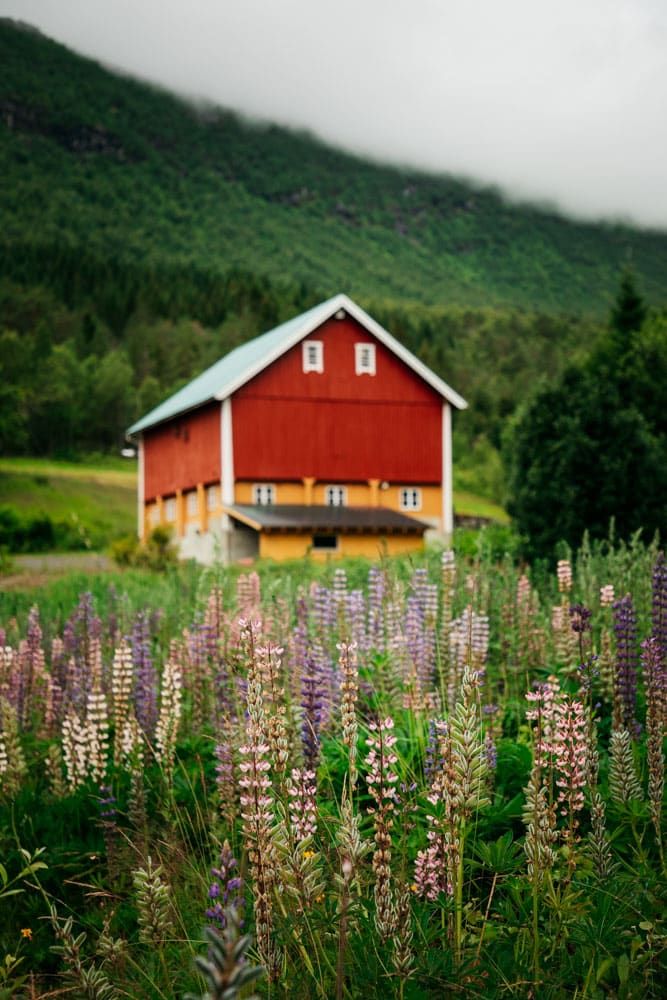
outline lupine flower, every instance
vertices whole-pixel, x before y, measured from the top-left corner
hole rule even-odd
[[[135,708],[137,720],[149,739],[153,737],[157,720],[157,673],[151,653],[149,623],[147,613],[139,612],[136,617],[132,637],[132,646],[135,676]]]
[[[622,729],[612,731],[609,749],[610,762],[609,767],[609,789],[612,800],[619,805],[627,805],[631,800],[643,801],[644,794],[638,779],[632,751],[631,738],[627,730]]]
[[[358,676],[355,644],[339,643],[337,647],[340,653],[339,666],[339,671],[341,695],[341,717],[343,741],[348,748],[349,770],[351,786],[355,784],[356,774],[357,739],[358,729],[356,713],[356,707],[358,695]]]
[[[317,789],[315,771],[293,769],[287,783],[287,790],[289,798],[290,825],[296,843],[301,843],[316,833],[317,827],[316,799]]]
[[[555,811],[554,807],[550,805],[538,756],[536,757],[528,784],[524,790],[525,804],[522,815],[526,830],[523,847],[527,858],[527,867],[529,878],[541,883],[545,873],[553,867],[556,857],[553,845],[557,838]]]
[[[137,912],[140,942],[158,949],[173,930],[171,890],[165,878],[163,866],[154,867],[150,855],[146,860],[146,867],[133,871],[133,882],[136,892]]]
[[[665,763],[663,751],[663,743],[667,719],[667,673],[658,640],[654,635],[642,642],[641,656],[646,688],[646,728],[647,738],[646,747],[648,770],[648,799],[658,842],[661,843],[661,824]]]
[[[19,791],[24,776],[27,772],[27,765],[21,745],[16,709],[5,699],[1,699],[0,706],[2,724],[0,730],[0,790],[11,797]]]
[[[613,584],[605,584],[600,589],[600,603],[601,607],[611,607],[613,604],[615,599],[614,588]]]
[[[559,560],[557,566],[558,592],[566,594],[570,592],[572,585],[572,568],[569,560]]]
[[[301,735],[305,769],[315,771],[319,765],[320,742],[320,732],[325,711],[324,704],[323,678],[315,653],[312,648],[306,662],[306,671],[301,678],[301,704],[302,712]]]
[[[589,727],[586,709],[582,703],[574,699],[566,698],[556,704],[555,708],[556,716],[552,747],[556,786],[559,790],[557,802],[561,807],[561,815],[567,817],[566,839],[572,844],[576,837],[578,822],[577,814],[584,808],[584,789],[587,784],[590,757],[588,737]]]
[[[103,780],[108,766],[109,746],[109,726],[107,705],[105,695],[96,684],[96,688],[89,693],[87,705],[87,717],[84,729],[88,746],[87,750],[88,770],[91,777],[98,783]]]
[[[160,698],[160,709],[155,731],[156,760],[160,763],[169,779],[173,770],[176,743],[181,716],[181,703],[182,673],[179,660],[183,652],[174,640],[171,645],[169,657],[163,668]]]
[[[270,793],[272,785],[269,775],[270,765],[267,757],[269,745],[251,738],[251,742],[239,748],[243,759],[239,765],[241,776],[238,783],[242,790],[240,796],[242,825],[245,847],[247,851],[251,876],[258,952],[267,968],[269,979],[277,978],[279,967],[279,958],[273,939],[273,906],[272,902],[276,873],[274,850],[271,835],[271,828],[274,822],[273,806],[274,800]],[[256,735],[256,729],[249,719],[249,731]]]
[[[264,711],[265,717],[264,721],[267,741],[272,751],[274,767],[277,772],[284,772],[289,758],[289,744],[286,719],[287,709],[284,698],[284,687],[282,679],[282,661],[283,647],[270,643],[265,646],[258,646],[256,650],[257,670],[261,680]]]
[[[392,770],[398,759],[393,750],[397,740],[393,733],[394,721],[388,716],[378,724],[370,723],[367,743],[370,749],[365,761],[367,769],[366,780],[369,792],[376,805],[368,811],[373,814],[376,846],[373,856],[373,869],[375,876],[375,926],[382,939],[390,938],[396,929],[396,913],[392,897],[391,876],[391,831],[396,800],[395,784],[399,776]]]
[[[206,911],[207,918],[221,930],[226,927],[231,908],[237,914],[239,927],[243,927],[243,911],[245,903],[242,891],[242,881],[238,869],[238,861],[233,855],[228,841],[225,840],[220,854],[218,866],[210,868],[213,879],[208,892],[208,897],[210,904]]]
[[[637,659],[636,636],[636,617],[631,598],[627,595],[613,604],[614,629],[616,644],[616,666],[613,721],[612,725],[614,729],[626,729],[635,738],[639,737],[640,728],[636,718],[637,698]]]
[[[132,652],[128,640],[124,638],[115,651],[112,664],[111,681],[114,733],[114,764],[118,765],[122,755],[121,743],[130,708],[130,697],[133,681],[133,669]]]
[[[667,565],[664,552],[659,552],[653,571],[652,578],[652,635],[657,641],[663,663],[663,669],[667,669]]]

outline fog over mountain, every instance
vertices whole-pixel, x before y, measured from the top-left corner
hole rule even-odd
[[[667,6],[657,0],[563,0],[558,4],[537,4],[528,0],[384,0],[279,0],[113,0],[0,0],[0,14],[29,22],[54,39],[115,68],[198,99],[205,99],[262,119],[309,130],[329,142],[376,159],[444,172],[499,186],[513,197],[548,203],[579,217],[616,219],[667,229],[667,186],[663,178],[667,149]]]

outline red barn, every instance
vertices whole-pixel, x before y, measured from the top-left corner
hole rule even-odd
[[[217,556],[225,560],[258,555],[285,558],[312,553],[377,555],[379,551],[399,552],[420,546],[427,527],[449,535],[453,528],[452,495],[451,410],[465,408],[465,401],[344,294],[338,295],[234,350],[128,429],[128,434],[139,443],[139,532],[143,539],[156,524],[173,524],[182,555],[210,561]]]

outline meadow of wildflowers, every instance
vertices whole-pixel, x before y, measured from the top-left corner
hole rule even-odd
[[[664,851],[664,741],[667,718],[667,565],[658,545],[631,545],[584,548],[550,573],[447,551],[400,572],[390,562],[367,566],[364,577],[341,565],[311,580],[305,570],[290,580],[202,573],[194,593],[167,613],[147,600],[99,602],[87,591],[55,623],[36,604],[0,625],[0,997],[176,998],[188,997],[365,998],[377,997],[658,998],[667,996],[667,886]]]

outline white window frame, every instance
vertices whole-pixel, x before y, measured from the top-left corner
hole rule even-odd
[[[218,484],[211,484],[206,489],[206,508],[209,512],[217,509],[219,505],[218,494]]]
[[[376,374],[376,344],[365,342],[357,342],[355,345],[355,374],[360,375],[367,374],[373,376]]]
[[[418,511],[422,509],[422,492],[420,488],[416,487],[403,487],[399,489],[399,509],[405,511]]]
[[[252,488],[253,502],[254,505],[270,506],[276,504],[276,489],[275,484],[265,483],[255,483]]]
[[[149,524],[151,529],[158,526],[160,522],[160,512],[159,508],[157,504],[156,504],[149,508],[148,516]]]
[[[165,502],[165,520],[169,523],[175,523],[177,511],[176,498],[174,497],[168,497]]]
[[[328,506],[347,506],[347,491],[346,487],[337,485],[329,485],[325,487],[325,504]]]
[[[192,491],[187,493],[187,513],[188,517],[196,517],[198,513],[198,495],[196,491]]]
[[[302,346],[302,357],[303,373],[313,372],[318,373],[323,373],[324,369],[323,352],[323,342],[315,340],[304,340]]]

